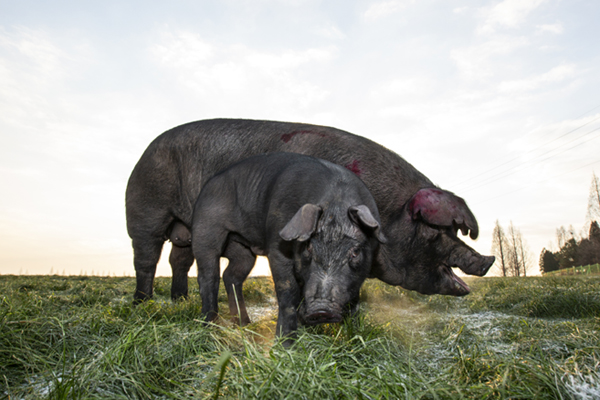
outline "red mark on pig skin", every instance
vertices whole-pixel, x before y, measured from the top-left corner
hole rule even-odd
[[[320,132],[318,132],[307,130],[302,130],[298,131],[294,131],[289,133],[282,134],[281,136],[281,140],[285,143],[289,142],[294,136],[299,135],[311,134],[316,135],[320,137],[326,137],[326,135]]]
[[[353,160],[352,163],[345,165],[345,168],[349,170],[358,176],[362,173],[362,171],[359,166],[359,161],[357,160]]]

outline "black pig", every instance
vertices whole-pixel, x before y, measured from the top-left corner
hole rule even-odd
[[[219,258],[225,254],[227,246],[256,255],[266,255],[269,261],[279,306],[277,334],[285,336],[293,334],[297,327],[297,312],[303,299],[303,320],[310,324],[338,322],[358,296],[360,287],[370,272],[372,257],[378,242],[384,242],[376,204],[364,183],[348,170],[335,164],[308,156],[290,153],[276,153],[250,157],[217,174],[204,185],[195,204],[192,221],[192,246],[198,269],[198,281],[202,302],[202,317],[211,322],[217,315],[217,297],[220,278]]]
[[[156,138],[148,147],[136,165],[129,179],[126,194],[127,229],[132,241],[137,282],[134,298],[138,302],[152,296],[153,278],[166,234],[177,221],[191,227],[193,204],[205,182],[216,173],[245,158],[257,154],[282,151],[306,154],[338,164],[352,171],[364,181],[377,203],[388,244],[380,247],[370,275],[387,283],[429,294],[465,295],[469,292],[468,286],[452,272],[452,267],[458,267],[468,274],[484,276],[495,259],[480,255],[455,236],[458,230],[474,239],[479,235],[477,222],[463,200],[449,192],[436,188],[432,182],[397,154],[370,140],[335,128],[297,123],[231,119],[214,119],[194,122],[175,127]],[[173,271],[172,299],[188,295],[187,274],[193,262],[191,247],[173,246],[170,259]],[[225,252],[231,263],[224,274],[225,282],[242,282],[254,263],[252,255],[233,247]]]

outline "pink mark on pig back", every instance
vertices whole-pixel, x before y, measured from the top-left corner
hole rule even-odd
[[[359,164],[360,164],[359,160],[353,160],[352,162],[346,165],[345,164],[345,168],[349,170],[355,174],[355,175],[360,176],[362,172],[362,171]]]
[[[316,135],[320,137],[326,137],[326,135],[325,134],[321,132],[317,132],[309,130],[298,130],[300,131],[295,131],[288,133],[283,134],[281,135],[281,139],[284,143],[288,143],[294,136],[299,135],[305,135],[309,134]]]

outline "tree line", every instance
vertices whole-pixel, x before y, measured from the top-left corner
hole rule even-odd
[[[600,219],[600,181],[594,173],[593,175],[588,202],[588,206],[586,218],[586,224],[589,223],[588,237],[578,236],[571,226],[568,230],[563,227],[557,228],[557,240],[559,251],[553,252],[545,248],[541,252],[539,261],[540,269],[543,273],[574,267],[600,263],[600,226],[598,222]]]
[[[577,234],[571,225],[568,230],[561,226],[556,232],[557,238],[558,250],[554,252],[545,248],[541,252],[539,260],[540,271],[544,273],[562,269],[600,263],[600,204],[600,179],[593,173],[588,202],[588,206],[585,225],[589,226],[587,237]],[[528,249],[520,231],[513,225],[512,220],[506,232],[496,219],[492,241],[492,253],[496,258],[495,267],[497,272],[502,276],[526,276],[532,265]]]
[[[492,246],[492,253],[496,258],[496,267],[502,276],[527,276],[527,272],[531,265],[529,251],[520,231],[516,228],[511,221],[506,233],[497,219],[496,221],[493,233]]]
[[[600,226],[597,221],[593,221],[590,225],[589,233],[587,238],[578,238],[571,228],[568,232],[563,226],[557,230],[557,239],[559,243],[559,251],[553,252],[544,248],[541,253],[539,262],[541,271],[545,273],[562,269],[593,264],[600,263]]]

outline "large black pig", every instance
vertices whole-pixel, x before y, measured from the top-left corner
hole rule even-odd
[[[217,174],[204,185],[195,204],[192,221],[192,246],[198,269],[198,281],[202,302],[202,315],[208,322],[217,316],[217,299],[220,277],[219,258],[225,254],[226,247],[234,247],[256,255],[266,255],[269,261],[279,306],[276,334],[285,336],[293,334],[297,328],[297,312],[302,302],[303,320],[310,324],[339,322],[358,297],[360,287],[370,272],[373,254],[379,242],[385,242],[375,202],[364,183],[348,170],[338,165],[308,156],[291,153],[274,153],[247,158]]]
[[[495,258],[480,255],[456,237],[458,230],[474,239],[478,236],[478,224],[463,199],[438,188],[427,178],[397,154],[370,140],[335,128],[297,123],[232,119],[214,119],[194,122],[175,127],[159,136],[148,146],[131,174],[126,191],[127,228],[132,241],[137,282],[134,300],[140,301],[151,297],[154,275],[163,245],[175,223],[180,222],[191,228],[193,205],[202,187],[210,177],[234,163],[250,156],[270,152],[289,152],[306,154],[333,162],[350,170],[362,179],[374,197],[379,209],[384,233],[389,242],[379,247],[370,275],[390,284],[427,294],[465,295],[470,292],[468,286],[452,272],[452,267],[458,267],[467,274],[484,276]],[[171,295],[174,299],[188,294],[187,275],[193,261],[191,247],[173,246],[170,259],[173,271]],[[241,249],[231,248],[225,252],[231,263],[224,274],[224,282],[241,282],[253,265],[254,257]]]

